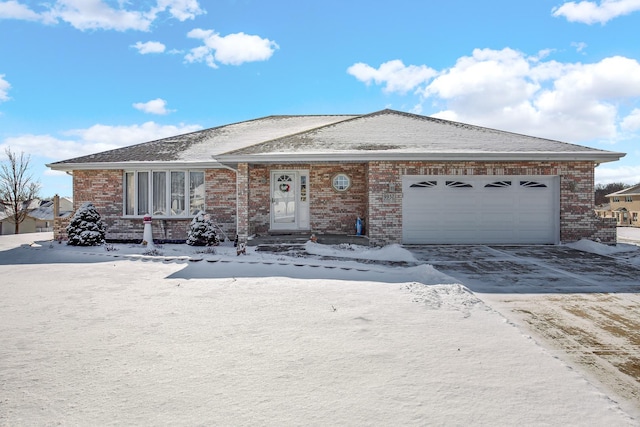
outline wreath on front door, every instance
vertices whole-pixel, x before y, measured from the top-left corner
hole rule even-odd
[[[289,192],[290,190],[290,185],[286,183],[281,183],[279,186],[280,191],[285,192]]]

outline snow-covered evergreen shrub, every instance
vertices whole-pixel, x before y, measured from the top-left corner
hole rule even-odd
[[[68,237],[68,244],[76,246],[92,246],[99,245],[105,242],[106,226],[102,220],[100,215],[92,203],[88,202],[82,205],[77,211],[72,219],[66,229]]]
[[[219,244],[219,240],[216,233],[216,228],[213,222],[208,217],[205,212],[201,211],[196,214],[196,215],[191,222],[188,236],[186,244],[194,246],[214,246]]]

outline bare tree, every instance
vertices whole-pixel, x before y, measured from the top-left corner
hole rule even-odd
[[[30,203],[33,199],[37,197],[40,187],[40,183],[33,180],[32,176],[28,173],[30,157],[22,152],[19,156],[12,152],[9,148],[5,148],[5,153],[7,157],[7,161],[2,164],[0,171],[0,198],[5,207],[8,219],[15,224],[14,234],[18,234],[20,225],[26,217]]]

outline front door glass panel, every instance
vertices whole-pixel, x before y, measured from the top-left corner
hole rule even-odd
[[[272,194],[273,222],[276,224],[296,224],[296,205],[297,201],[296,192],[296,181],[295,173],[289,172],[276,174],[272,182]]]

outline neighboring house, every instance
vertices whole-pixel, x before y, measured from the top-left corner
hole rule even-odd
[[[54,225],[54,201],[36,199],[31,201],[27,209],[27,214],[24,220],[20,223],[19,230],[19,234],[39,232],[48,232],[53,231]],[[13,221],[10,217],[8,208],[5,207],[0,213],[0,235],[5,235],[14,234],[15,230],[15,225]],[[69,217],[73,210],[73,203],[70,198],[60,198],[60,210],[59,217],[64,218]]]
[[[597,216],[601,218],[608,218],[615,217],[611,211],[610,204],[606,203],[608,204],[604,204],[596,206],[594,210],[596,215]]]
[[[624,154],[390,110],[361,115],[271,116],[209,129],[49,164],[50,169],[72,173],[75,208],[86,202],[93,202],[108,226],[107,240],[141,240],[144,214],[152,214],[154,239],[165,241],[185,241],[190,220],[198,210],[205,210],[226,233],[243,241],[254,235],[277,233],[354,234],[357,217],[364,219],[364,232],[373,246],[393,243],[416,244],[554,244],[588,238],[615,243],[615,223],[594,216],[594,168],[601,163],[619,160]]]
[[[640,184],[627,188],[614,193],[609,194],[606,196],[610,201],[610,214],[616,218],[617,225],[622,226],[640,227],[639,214],[640,216]]]

